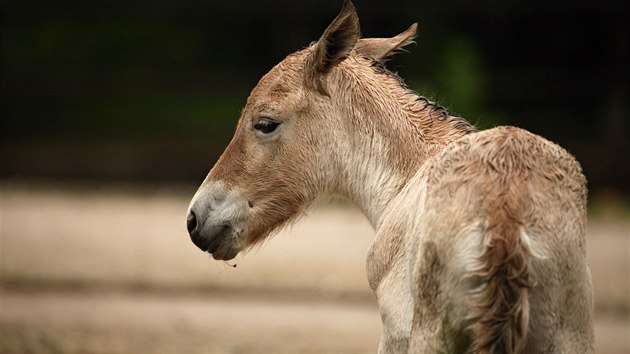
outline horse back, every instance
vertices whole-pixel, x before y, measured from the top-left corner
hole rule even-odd
[[[478,353],[555,352],[549,348],[574,352],[592,352],[592,296],[585,249],[586,201],[586,182],[579,165],[571,155],[557,145],[524,130],[512,127],[500,127],[468,135],[452,143],[428,163],[414,180],[418,192],[413,198],[422,206],[414,220],[408,243],[415,301],[410,350],[420,352],[434,346],[456,352],[471,350]],[[407,191],[417,190],[411,185]]]

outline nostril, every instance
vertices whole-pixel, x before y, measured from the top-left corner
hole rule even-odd
[[[187,228],[189,233],[192,233],[197,227],[197,219],[195,213],[191,210],[187,217]]]

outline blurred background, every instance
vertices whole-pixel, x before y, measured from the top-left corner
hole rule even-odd
[[[187,202],[229,141],[246,98],[261,76],[288,54],[316,40],[341,8],[341,0],[266,1],[182,0],[126,1],[2,1],[0,49],[0,199],[0,352],[191,352],[298,351],[375,352],[381,323],[364,274],[364,257],[374,231],[355,209],[339,201],[319,206],[295,225],[235,262],[237,266],[212,261],[190,243],[184,225]],[[522,127],[562,145],[579,159],[589,181],[589,254],[596,290],[598,353],[630,353],[630,75],[630,6],[627,1],[462,1],[355,1],[365,37],[392,36],[418,21],[417,45],[388,62],[388,68],[399,73],[410,87],[483,128],[506,124]]]

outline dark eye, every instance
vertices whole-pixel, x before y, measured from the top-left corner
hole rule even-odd
[[[276,130],[276,129],[279,125],[279,123],[273,121],[267,118],[260,118],[254,125],[254,129],[258,130],[264,134],[269,134]]]

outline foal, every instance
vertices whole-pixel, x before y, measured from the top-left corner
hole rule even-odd
[[[360,39],[357,14],[350,1],[346,1],[341,11],[316,43],[287,57],[262,78],[249,96],[233,139],[190,202],[187,223],[192,242],[218,260],[230,260],[298,215],[317,198],[338,194],[351,200],[364,212],[377,232],[367,257],[368,281],[378,300],[383,326],[379,353],[593,353],[592,285],[585,255],[586,183],[578,163],[563,148],[519,128],[503,127],[477,132],[473,126],[406,88],[397,76],[386,70],[382,64],[389,55],[412,42],[417,25],[394,37]]]

